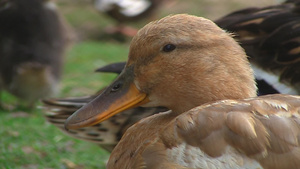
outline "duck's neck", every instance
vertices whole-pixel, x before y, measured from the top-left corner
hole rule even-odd
[[[167,107],[177,114],[180,114],[189,110],[193,108],[204,104],[221,100],[232,99],[244,99],[252,97],[256,97],[256,88],[255,84],[251,85],[238,85],[238,81],[237,84],[233,83],[228,83],[224,84],[220,83],[218,85],[214,85],[204,86],[196,88],[189,88],[189,91],[185,91],[185,92],[182,91],[177,93],[175,97],[170,97],[169,100],[169,104]]]

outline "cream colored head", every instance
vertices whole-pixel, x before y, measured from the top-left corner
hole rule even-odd
[[[145,106],[165,106],[177,112],[182,112],[207,102],[223,99],[238,99],[256,96],[256,88],[252,71],[244,51],[236,41],[227,33],[211,21],[204,18],[183,14],[166,17],[160,20],[150,23],[140,30],[137,35],[133,38],[130,48],[129,59],[127,63],[127,67],[134,66],[134,83],[140,91],[146,93],[151,101]],[[167,51],[167,45],[173,45],[168,47],[173,50]]]

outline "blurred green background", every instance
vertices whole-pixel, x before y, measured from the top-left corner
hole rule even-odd
[[[104,168],[109,155],[106,151],[91,143],[86,142],[74,139],[62,133],[55,127],[45,121],[42,110],[35,108],[32,111],[22,107],[14,108],[18,103],[17,99],[7,93],[2,93],[2,101],[9,107],[9,111],[0,111],[0,169],[16,168],[20,169],[51,168],[59,169]],[[116,21],[110,18],[106,15],[95,10],[91,0],[55,0],[56,3],[61,13],[69,24],[74,36],[73,44],[66,54],[64,71],[61,83],[60,92],[56,97],[82,96],[92,94],[102,87],[109,84],[116,75],[94,73],[95,69],[106,64],[126,60],[130,38],[122,38],[122,42],[105,35],[104,29],[108,26],[116,24]],[[254,0],[250,1],[234,0],[165,0],[154,15],[141,21],[128,24],[136,28],[140,28],[148,22],[170,14],[185,13],[206,17],[213,20],[232,11],[246,7],[259,6],[265,6],[278,3],[278,1],[272,0]]]

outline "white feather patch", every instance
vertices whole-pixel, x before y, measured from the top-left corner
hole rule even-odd
[[[225,152],[222,156],[214,158],[214,157],[209,156],[203,152],[200,148],[191,146],[184,143],[176,147],[167,150],[167,157],[168,155],[170,161],[173,161],[183,166],[190,168],[213,169],[262,169],[262,167],[258,162],[243,155],[238,152],[233,148],[229,146],[227,147]]]

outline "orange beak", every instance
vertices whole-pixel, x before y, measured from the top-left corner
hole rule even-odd
[[[132,68],[125,68],[128,69],[124,71],[104,92],[89,103],[78,110],[67,119],[65,125],[65,129],[75,129],[94,125],[99,123],[107,119],[116,114],[128,109],[133,108],[146,103],[149,101],[146,94],[139,91],[133,82],[133,75]]]

